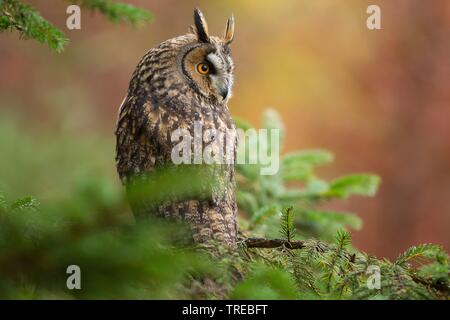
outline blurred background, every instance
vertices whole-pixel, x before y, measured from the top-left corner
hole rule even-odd
[[[365,221],[362,230],[353,233],[355,246],[371,254],[392,258],[413,244],[432,242],[442,245],[450,251],[450,2],[446,0],[423,1],[419,0],[375,1],[303,0],[161,1],[126,1],[150,10],[155,17],[153,22],[137,29],[126,25],[112,25],[101,15],[82,11],[82,30],[69,31],[65,27],[67,2],[35,0],[29,2],[70,37],[70,44],[61,55],[33,41],[21,41],[16,33],[0,33],[0,188],[10,198],[31,194],[42,201],[69,197],[75,188],[89,179],[112,181],[110,192],[120,192],[121,188],[114,166],[114,129],[118,107],[126,93],[131,75],[138,61],[148,49],[164,40],[185,33],[192,22],[192,9],[198,5],[207,17],[211,34],[222,35],[227,17],[233,12],[236,19],[235,40],[232,47],[236,66],[234,97],[229,105],[233,114],[247,120],[257,127],[262,111],[270,107],[278,110],[287,125],[285,152],[308,148],[324,148],[334,152],[336,160],[332,165],[322,168],[320,173],[327,178],[355,172],[372,172],[381,176],[383,185],[375,198],[357,198],[333,203],[328,207],[357,213]],[[366,27],[366,7],[371,4],[380,5],[382,12],[382,30],[369,31]]]

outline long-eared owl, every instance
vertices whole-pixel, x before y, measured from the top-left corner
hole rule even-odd
[[[232,133],[232,163],[226,161],[212,165],[200,166],[196,164],[174,164],[173,151],[177,141],[173,141],[173,131],[183,128],[193,137],[195,124],[201,124],[203,130],[213,129],[221,133],[237,132],[227,106],[231,94],[234,66],[231,56],[230,47],[234,34],[234,20],[233,15],[228,19],[223,37],[210,36],[205,18],[197,8],[194,12],[194,25],[188,34],[170,39],[149,50],[139,62],[132,76],[127,95],[120,107],[116,131],[116,166],[122,182],[127,188],[130,203],[136,218],[144,218],[154,215],[183,220],[189,224],[195,241],[204,243],[213,240],[232,247],[236,244],[237,228],[236,216],[234,158],[236,150],[236,138]],[[192,179],[182,179],[183,173],[180,169],[190,167],[201,168],[208,178]],[[143,181],[151,187],[143,188],[134,197],[132,191],[137,181]],[[162,179],[158,172],[168,172],[166,180]],[[201,146],[206,143],[202,135]],[[199,191],[189,193],[190,189]]]

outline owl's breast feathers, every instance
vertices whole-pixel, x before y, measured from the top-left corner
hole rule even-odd
[[[153,72],[163,72],[168,68],[158,67],[151,69],[141,66],[140,71],[136,71],[130,84],[129,91],[120,108],[116,130],[116,165],[120,178],[127,188],[131,206],[136,217],[143,218],[154,215],[184,220],[191,226],[194,240],[200,242],[215,240],[234,247],[237,235],[234,164],[206,165],[174,165],[171,158],[173,144],[170,136],[175,129],[184,128],[192,133],[195,121],[201,123],[204,129],[235,130],[234,125],[226,105],[212,105],[198,98],[188,87],[175,81],[174,88],[167,83],[171,78],[163,79],[161,75],[154,75]],[[141,185],[143,180],[147,186],[135,194],[132,186]],[[195,178],[189,179],[193,167],[203,172],[193,172]],[[137,81],[138,78],[146,77],[143,73],[148,73],[146,82]],[[155,58],[151,55],[143,58],[151,60]],[[233,150],[235,155],[236,142]],[[160,57],[165,56],[159,52]]]

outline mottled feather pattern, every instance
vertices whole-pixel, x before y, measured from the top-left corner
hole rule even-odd
[[[208,43],[200,44],[197,34],[188,34],[165,41],[147,52],[138,64],[130,82],[128,93],[119,110],[116,132],[116,165],[121,180],[128,188],[135,178],[147,179],[149,173],[172,164],[171,153],[174,145],[171,141],[171,133],[178,128],[188,129],[193,137],[194,121],[200,121],[204,129],[235,130],[235,126],[227,106],[228,99],[221,99],[216,92],[211,91],[209,86],[202,87],[186,71],[193,72],[184,58],[194,51],[200,57],[203,51],[210,52],[220,51],[220,56],[228,56],[223,60],[227,69],[223,72],[232,72],[233,68],[228,45],[220,38],[208,36]],[[194,240],[202,243],[214,240],[227,245],[235,246],[237,233],[234,164],[219,164],[205,168],[217,182],[216,187],[209,189],[205,186],[202,197],[180,200],[170,196],[162,203],[154,203],[143,198],[138,201],[131,201],[131,206],[137,218],[143,218],[153,215],[182,220],[190,225]]]

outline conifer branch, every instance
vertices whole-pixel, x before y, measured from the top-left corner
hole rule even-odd
[[[289,206],[282,214],[281,219],[281,227],[280,232],[284,239],[288,242],[292,242],[295,236],[296,228],[295,230],[293,206]]]
[[[77,4],[83,7],[94,11],[98,11],[105,15],[107,19],[113,23],[124,22],[130,23],[132,25],[138,25],[146,22],[150,22],[153,18],[152,14],[148,11],[134,6],[126,3],[122,3],[114,2],[110,0],[67,0],[73,4]]]
[[[275,248],[284,246],[285,247],[289,249],[301,249],[305,247],[304,241],[299,240],[290,242],[286,240],[282,239],[276,239],[254,238],[246,238],[242,243],[248,248]]]
[[[57,52],[61,52],[68,41],[68,38],[57,28],[41,16],[38,11],[31,6],[26,4],[24,4],[17,0],[0,0],[0,31],[8,31],[17,30],[23,39],[34,39],[49,46],[49,47]]]
[[[18,31],[22,39],[33,39],[46,45],[57,52],[62,52],[69,40],[67,36],[58,28],[42,17],[40,13],[33,7],[18,0],[0,0],[0,32],[8,31],[11,32],[14,30]],[[68,0],[68,3],[77,4],[84,8],[99,12],[106,16],[108,20],[114,23],[123,22],[127,22],[133,25],[138,25],[152,20],[152,14],[148,11],[129,4],[116,2],[109,0]]]

